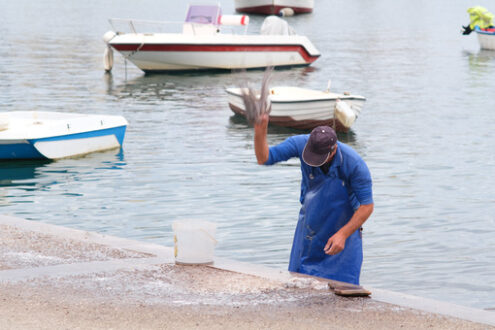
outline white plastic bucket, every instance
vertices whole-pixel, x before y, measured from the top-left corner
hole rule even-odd
[[[175,262],[178,264],[209,264],[213,263],[214,257],[214,249],[217,242],[215,238],[216,224],[207,221],[189,220],[183,220],[179,221],[173,221],[172,226],[174,233],[174,246]]]

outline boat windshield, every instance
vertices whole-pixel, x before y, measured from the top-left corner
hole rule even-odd
[[[193,23],[206,24],[210,24],[219,25],[219,20],[221,16],[221,8],[217,5],[190,5],[188,9],[186,17],[185,22]]]

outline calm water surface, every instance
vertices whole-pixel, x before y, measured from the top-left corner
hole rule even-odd
[[[106,75],[102,69],[103,35],[109,28],[107,17],[159,20],[184,17],[185,3],[168,1],[36,1],[7,1],[2,8],[0,31],[0,105],[2,111],[27,110],[120,114],[130,121],[123,150],[52,162],[0,163],[0,212],[33,220],[172,246],[171,221],[179,219],[203,219],[218,223],[217,255],[286,269],[299,207],[300,168],[296,160],[270,167],[256,166],[252,145],[253,129],[229,110],[224,87],[236,86],[241,78],[260,82],[262,71],[250,71],[244,76],[227,73],[146,76],[117,54],[112,75]],[[364,284],[481,308],[495,308],[495,52],[480,51],[475,36],[460,36],[460,25],[468,23],[467,7],[479,4],[495,10],[492,1],[356,1],[316,0],[314,13],[287,19],[297,32],[308,35],[323,55],[310,67],[275,71],[274,84],[295,85],[324,90],[330,78],[333,91],[348,91],[368,97],[363,112],[350,133],[338,136],[357,150],[368,163],[374,180],[375,212],[365,226],[365,260],[361,279]],[[272,145],[300,131],[271,127],[268,138]],[[233,1],[222,0],[224,14],[233,13]],[[258,30],[263,18],[252,17],[250,31]]]

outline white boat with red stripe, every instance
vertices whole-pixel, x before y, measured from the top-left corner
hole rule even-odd
[[[284,9],[289,8],[296,14],[305,13],[312,13],[314,5],[314,0],[235,0],[235,5],[236,11],[244,13],[248,13],[270,15],[277,15],[281,13]]]
[[[220,6],[216,5],[189,5],[185,22],[180,22],[181,31],[175,33],[150,31],[148,26],[161,27],[170,27],[174,25],[169,22],[143,21],[119,19],[109,19],[114,31],[106,32],[103,38],[108,45],[104,58],[105,70],[110,71],[113,64],[113,50],[117,50],[125,59],[130,61],[146,73],[180,71],[215,70],[222,70],[264,68],[270,66],[276,67],[307,66],[314,62],[321,55],[307,37],[296,34],[292,28],[282,19],[275,16],[267,17],[261,28],[260,34],[249,34],[247,30],[249,22],[249,17],[244,15],[222,15]],[[120,31],[116,26],[123,23],[131,31],[126,33]],[[221,33],[226,28],[233,29],[228,33]],[[239,28],[243,29],[243,33],[235,33]],[[138,25],[143,27],[138,32]]]

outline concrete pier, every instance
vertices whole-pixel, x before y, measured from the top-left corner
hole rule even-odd
[[[266,267],[217,258],[212,266],[185,266],[175,265],[172,248],[36,222],[8,216],[0,216],[0,329],[67,329],[71,328],[122,329],[191,329],[307,329],[312,328],[335,329],[394,329],[398,328],[413,329],[424,328],[447,329],[495,329],[495,312],[479,310],[369,287],[372,292],[371,298],[348,298],[337,296],[328,288],[326,280],[294,274]]]

